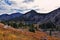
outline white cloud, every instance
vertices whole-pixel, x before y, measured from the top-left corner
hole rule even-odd
[[[19,11],[17,12],[25,13],[33,9],[34,10],[35,10],[40,13],[47,13],[52,11],[58,8],[59,6],[60,8],[60,0],[35,0],[33,1],[29,0],[31,1],[27,0],[27,2],[23,2],[26,0],[10,0],[9,1],[14,3],[11,5],[7,5],[6,1],[5,3],[4,1],[5,5],[4,6],[7,11],[5,12],[7,13],[14,12]],[[3,11],[1,12],[0,10],[1,14]],[[1,4],[1,3],[0,2],[0,4]],[[7,7],[8,7],[8,8],[7,9]],[[13,10],[12,11],[12,9],[13,9]],[[16,9],[16,10],[15,11],[15,9]]]

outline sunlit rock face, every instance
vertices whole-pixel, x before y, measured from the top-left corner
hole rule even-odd
[[[3,13],[8,14],[9,14],[17,12],[23,13],[23,14],[33,9],[34,10],[38,12],[39,13],[47,13],[52,11],[60,7],[60,0],[0,0],[0,14],[5,14]]]

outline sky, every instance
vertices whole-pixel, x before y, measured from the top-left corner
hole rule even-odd
[[[39,13],[48,13],[60,7],[60,0],[0,0],[0,14],[9,14],[17,12],[23,13],[23,14],[31,10],[34,10],[38,12]]]

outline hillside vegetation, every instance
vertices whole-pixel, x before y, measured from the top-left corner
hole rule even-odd
[[[23,30],[22,30],[15,29],[11,27],[4,28],[5,25],[0,23],[0,40],[60,40],[60,38],[58,38],[50,36],[43,32],[36,31],[35,33]]]

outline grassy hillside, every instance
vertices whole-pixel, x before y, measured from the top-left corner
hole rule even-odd
[[[60,38],[52,37],[43,32],[36,31],[35,33],[23,30],[20,30],[9,27],[8,28],[4,28],[5,25],[0,23],[0,40],[60,40]]]

